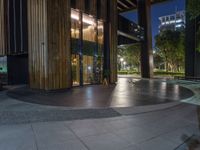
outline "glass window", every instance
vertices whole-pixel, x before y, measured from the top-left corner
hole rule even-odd
[[[98,55],[101,56],[103,55],[103,51],[104,43],[103,45],[104,41],[104,31],[103,22],[99,21],[98,22]]]
[[[78,11],[72,10],[71,13],[71,43],[72,55],[71,59],[72,67],[72,76],[73,86],[79,86],[80,84],[80,51],[79,53],[80,49],[79,45],[80,39],[80,15]]]
[[[87,84],[100,83],[101,80],[102,82],[103,64],[103,59],[104,37],[104,33],[103,22],[91,16],[72,9],[71,14],[71,41],[72,55],[71,59],[72,65],[72,74],[73,84],[74,86],[78,85]]]
[[[72,38],[71,40],[72,44],[71,42],[72,53],[79,53],[79,48],[80,32],[80,24],[79,20],[80,16],[79,17],[79,12],[78,12],[74,10],[72,10],[71,13],[71,38]]]
[[[88,15],[84,14],[83,15],[83,50],[83,80],[84,84],[89,84],[94,83],[94,74],[95,68],[94,70],[95,59],[94,57],[95,55],[97,40],[96,22],[94,18]]]
[[[96,80],[99,84],[102,80],[103,78],[102,74],[103,76],[103,59],[104,43],[104,26],[102,21],[98,21],[98,31],[97,29],[98,33],[98,51],[97,56],[96,67],[95,78],[96,76],[95,82]]]
[[[72,61],[71,59],[72,63],[72,76],[73,86],[79,86],[80,84],[80,56],[76,54],[72,54]]]

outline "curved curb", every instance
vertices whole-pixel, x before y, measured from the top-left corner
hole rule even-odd
[[[145,113],[151,112],[158,111],[170,108],[175,107],[182,104],[180,103],[182,102],[169,102],[171,103],[159,104],[155,105],[141,106],[132,107],[124,108],[112,108],[116,111],[122,115],[133,115]]]
[[[192,99],[196,98],[196,94],[194,90],[186,86],[184,86],[179,83],[175,80],[170,80],[166,81],[161,81],[173,84],[178,84],[178,85],[188,89],[192,91],[194,94],[193,96],[186,99],[183,99],[179,101],[171,102],[160,104],[150,105],[126,107],[95,107],[91,108],[85,107],[75,107],[57,106],[43,105],[39,104],[26,102],[22,101],[25,104],[32,105],[33,107],[37,107],[42,110],[42,109],[47,110],[78,110],[96,110],[98,111],[102,109],[112,109],[122,115],[131,115],[145,113],[156,111],[158,111],[166,109],[177,106]],[[15,100],[17,100],[17,98],[12,99]],[[8,92],[7,95],[9,95]]]

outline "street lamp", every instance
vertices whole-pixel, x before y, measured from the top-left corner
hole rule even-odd
[[[122,69],[124,59],[122,58],[120,58],[120,65],[122,67],[120,67],[122,71]]]
[[[127,62],[123,62],[124,66],[124,69],[126,69],[126,66]]]

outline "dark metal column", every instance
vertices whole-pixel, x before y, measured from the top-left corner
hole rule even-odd
[[[195,68],[194,70],[195,62],[195,25],[196,27],[195,23],[195,19],[191,20],[189,15],[187,11],[186,12],[186,31],[185,29],[186,36],[185,41],[186,45],[185,58],[185,76],[188,77],[194,77],[195,73],[194,72]],[[186,3],[187,6],[187,2],[190,0],[187,0]]]
[[[79,44],[79,57],[80,71],[80,86],[83,86],[84,82],[83,84],[83,15],[82,10],[79,15],[80,21],[79,19],[80,23],[79,21],[80,26],[80,30],[78,31],[80,31]]]
[[[144,28],[144,40],[142,41],[141,60],[141,76],[144,78],[149,78],[153,77],[153,58],[152,41],[152,37],[151,20],[151,4],[150,0],[138,0],[138,13],[139,25]]]
[[[110,65],[110,34],[109,27],[110,13],[108,13],[110,10],[110,1],[106,1],[107,11],[105,18],[104,25],[104,50],[103,54],[104,58],[103,69],[103,75],[104,77],[106,73],[107,75],[108,70],[110,73],[110,68],[111,70]],[[110,78],[108,79],[109,81],[110,83]]]
[[[196,35],[200,20],[200,16],[195,19],[191,19],[191,17],[188,11],[186,11],[186,39],[185,44],[186,42],[185,62],[185,76],[188,77],[200,77],[200,66],[199,68],[200,60],[200,52],[196,51],[197,41],[198,43]],[[186,0],[186,8],[187,8],[189,1],[190,0]]]

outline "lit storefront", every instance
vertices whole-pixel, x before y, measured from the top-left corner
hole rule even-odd
[[[72,72],[73,86],[83,85],[88,84],[96,84],[101,83],[102,79],[103,67],[103,42],[104,44],[103,32],[104,28],[103,27],[103,21],[99,20],[98,20],[94,17],[80,12],[73,9],[71,11],[71,38],[72,60]]]
[[[0,56],[7,56],[8,80],[9,84],[29,84],[30,88],[44,90],[53,90],[68,89],[74,86],[82,86],[90,84],[101,84],[103,79],[103,72],[109,72],[107,78],[111,84],[117,82],[117,61],[116,57],[117,53],[117,17],[118,19],[117,1],[99,0],[68,0],[56,1],[38,0],[16,1],[13,4],[13,0],[0,0],[0,20],[0,30],[0,35],[2,39],[0,42]],[[11,15],[3,15],[7,13]]]

